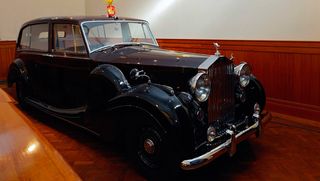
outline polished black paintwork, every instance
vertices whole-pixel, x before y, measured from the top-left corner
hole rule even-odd
[[[121,20],[130,21],[143,21],[143,20],[123,18],[107,18],[103,16],[100,17],[57,17],[43,18],[30,21],[24,24],[21,29],[30,25],[45,23],[51,28],[49,32],[49,49],[45,52],[41,52],[29,50],[27,51],[20,49],[19,44],[21,34],[19,35],[16,56],[17,60],[12,64],[10,69],[11,74],[21,74],[21,72],[27,72],[26,81],[29,103],[57,117],[73,121],[75,124],[83,126],[99,134],[106,132],[106,128],[101,129],[101,121],[108,121],[108,111],[113,110],[114,104],[131,105],[141,106],[146,112],[158,115],[162,125],[174,125],[179,126],[182,120],[186,121],[187,116],[179,113],[183,119],[177,117],[176,109],[188,110],[176,96],[176,92],[182,91],[189,92],[189,87],[188,82],[198,71],[198,67],[209,57],[205,55],[159,49],[159,47],[150,45],[137,45],[112,48],[94,52],[80,55],[74,54],[65,54],[52,51],[53,42],[52,27],[53,24],[65,23],[79,25],[83,22],[94,20],[102,20],[117,21]],[[140,84],[130,79],[130,71],[135,68],[145,71],[152,82],[141,87]],[[9,74],[8,82],[10,86],[17,78]],[[97,117],[101,113],[105,119],[101,120]],[[169,106],[175,99],[175,105],[171,107]],[[116,85],[121,82],[126,82],[122,86]],[[191,134],[193,131],[187,131]]]
[[[159,84],[168,85],[173,87],[177,90],[187,91],[187,82],[198,72],[198,68],[200,64],[204,62],[208,57],[207,55],[194,54],[190,53],[172,51],[161,49],[157,47],[145,45],[143,46],[132,46],[120,48],[116,50],[107,50],[99,52],[93,53],[89,56],[94,60],[93,63],[95,65],[107,63],[114,64],[122,70],[126,77],[130,77],[129,76],[130,71],[134,68],[142,69],[151,77],[151,81]]]
[[[169,67],[189,69],[197,69],[203,61],[209,57],[206,55],[197,54],[182,52],[172,51],[161,49],[157,47],[145,45],[130,46],[113,50],[114,49],[102,51],[97,53],[93,53],[89,56],[94,60],[100,62],[107,63],[128,64],[132,64],[148,66],[159,67]]]
[[[52,26],[56,23],[65,23],[79,25],[83,22],[97,20],[120,21],[137,21],[146,22],[142,20],[125,18],[108,18],[104,16],[97,17],[52,17],[33,20],[23,24],[22,29],[30,25],[44,23],[50,26],[48,51],[22,50],[19,45],[21,34],[19,35],[16,54],[16,59],[10,66],[8,77],[9,86],[18,81],[22,81],[25,88],[26,102],[47,113],[81,127],[101,136],[107,140],[114,140],[124,135],[124,126],[132,124],[137,115],[147,115],[154,120],[153,124],[161,128],[174,145],[179,145],[179,149],[184,150],[180,153],[181,159],[197,154],[205,145],[208,123],[208,102],[200,103],[195,100],[190,92],[189,80],[199,72],[199,66],[209,59],[208,55],[197,54],[167,50],[162,49],[157,46],[139,44],[110,47],[89,53],[88,48],[85,54],[60,53],[53,51],[54,40]],[[252,101],[242,103],[236,98],[236,115],[243,116],[242,112],[248,108],[251,115],[253,105],[257,100],[264,103],[264,99],[249,96],[265,97],[262,86],[253,84],[247,88],[254,93],[248,95]],[[143,80],[134,80],[129,77],[132,69],[143,70],[150,79],[150,82]],[[226,57],[220,57],[217,61],[224,66],[231,63]],[[203,113],[201,119],[196,115],[199,111]],[[229,76],[234,76],[232,71]],[[219,79],[214,81],[219,84]]]

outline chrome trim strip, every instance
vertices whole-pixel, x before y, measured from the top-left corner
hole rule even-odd
[[[217,147],[204,154],[197,157],[191,159],[183,160],[180,164],[181,169],[186,170],[191,170],[196,169],[208,164],[209,163],[221,155],[227,152],[228,152],[232,155],[235,151],[235,144],[237,144],[247,138],[253,134],[257,132],[261,125],[263,125],[271,119],[271,114],[267,113],[261,121],[258,121],[251,126],[245,130],[243,130],[232,138],[230,138],[223,143],[221,144]],[[231,132],[231,130],[228,131]]]
[[[80,60],[87,60],[85,61],[92,60],[86,56],[88,55],[85,56],[87,57],[76,56],[72,56],[74,55],[70,56],[68,54],[67,58],[71,59]],[[67,56],[58,54],[53,54],[52,57],[55,58],[64,58]]]
[[[211,56],[207,58],[204,62],[199,65],[198,69],[201,70],[208,70],[211,65],[221,57],[215,55],[211,55]]]

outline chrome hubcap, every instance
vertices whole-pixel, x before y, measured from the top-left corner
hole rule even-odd
[[[149,154],[154,154],[155,150],[155,146],[154,142],[150,139],[146,139],[145,141],[144,139],[144,150]]]

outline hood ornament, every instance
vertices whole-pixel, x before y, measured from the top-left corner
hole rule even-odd
[[[229,59],[232,61],[234,61],[234,57],[235,58],[233,53],[231,53],[231,55]]]
[[[216,56],[220,56],[221,54],[219,50],[220,46],[219,44],[215,42],[216,43],[213,43],[214,46],[216,50],[215,54]]]

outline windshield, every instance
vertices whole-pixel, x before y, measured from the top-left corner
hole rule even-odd
[[[145,22],[115,21],[109,22],[111,21],[92,21],[88,22],[84,22],[82,25],[83,30],[90,52],[92,52],[103,48],[120,44],[147,44],[151,45],[158,46],[158,45],[151,32],[147,23]]]

